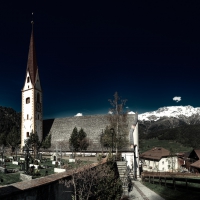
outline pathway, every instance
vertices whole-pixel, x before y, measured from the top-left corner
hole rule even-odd
[[[139,181],[133,181],[133,189],[129,194],[130,200],[136,199],[137,200],[164,200],[164,198],[163,198],[157,194],[156,193],[145,186]]]

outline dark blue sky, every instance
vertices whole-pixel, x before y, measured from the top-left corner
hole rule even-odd
[[[173,1],[173,3],[166,2],[142,1],[129,3],[124,1],[110,3],[101,1],[90,4],[84,1],[69,3],[65,1],[41,1],[32,3],[12,0],[0,4],[0,22],[1,26],[0,37],[0,105],[14,108],[17,111],[21,111],[21,90],[24,83],[31,29],[32,11],[34,11],[34,31],[36,47],[37,59],[43,92],[44,118],[72,116],[78,113],[83,113],[83,115],[107,113],[110,106],[108,99],[112,98],[116,90],[122,98],[128,99],[127,105],[130,110],[141,113],[154,110],[164,106],[183,105],[200,106],[200,94],[199,90],[200,80],[200,27],[200,1]],[[181,97],[181,101],[176,102],[171,99],[176,96]]]

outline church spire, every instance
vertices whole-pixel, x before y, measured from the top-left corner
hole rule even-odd
[[[29,50],[28,56],[27,69],[29,71],[31,80],[33,84],[35,84],[36,74],[38,69],[37,64],[36,56],[35,45],[34,41],[33,26],[34,22],[32,21],[31,20],[32,25],[32,29],[30,41]]]

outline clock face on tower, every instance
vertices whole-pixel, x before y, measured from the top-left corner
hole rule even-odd
[[[36,110],[39,112],[41,112],[41,103],[36,103]]]

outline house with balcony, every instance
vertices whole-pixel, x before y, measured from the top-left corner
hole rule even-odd
[[[177,156],[176,155],[172,155],[169,150],[166,149],[161,147],[155,147],[145,152],[140,155],[140,160],[143,164],[142,165],[143,171],[160,172],[175,172],[179,169],[179,165]]]

